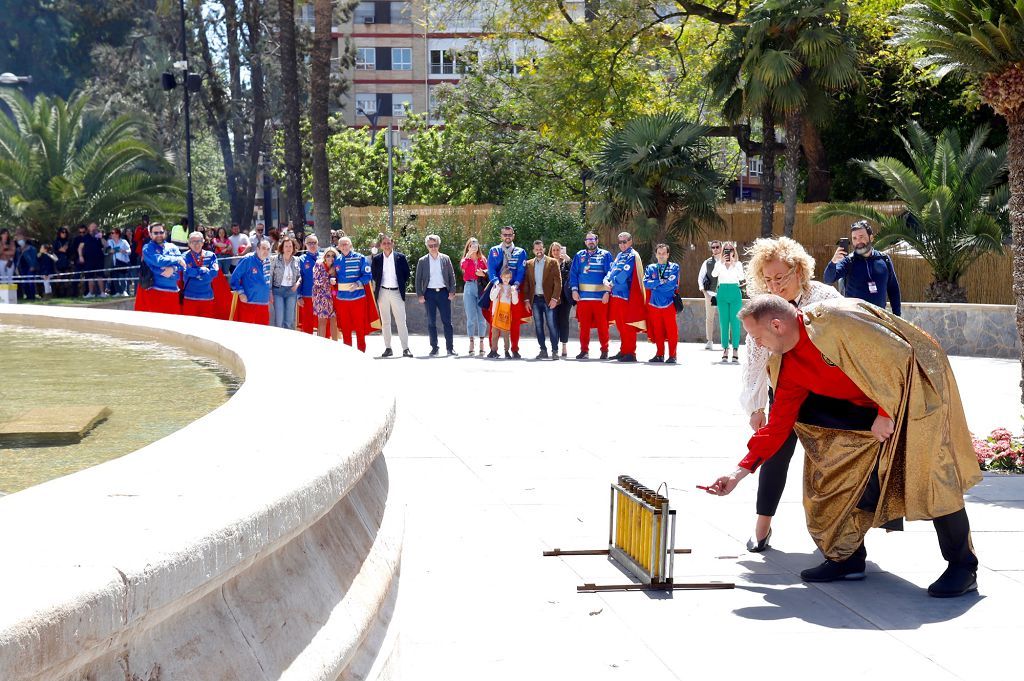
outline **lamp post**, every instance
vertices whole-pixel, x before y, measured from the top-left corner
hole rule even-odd
[[[14,86],[24,84],[32,84],[32,76],[18,76],[9,72],[5,72],[0,75],[0,85],[9,86]]]
[[[194,199],[192,181],[191,146],[190,95],[200,90],[202,79],[199,74],[189,73],[186,34],[186,13],[184,0],[179,0],[180,16],[180,40],[181,60],[173,63],[173,69],[180,69],[182,73],[180,83],[172,73],[166,72],[161,75],[162,88],[166,91],[172,90],[179,84],[184,85],[184,110],[186,177],[187,191],[186,195],[187,215],[190,230],[194,230],[196,226],[194,215]]]
[[[582,228],[586,228],[587,222],[587,181],[593,177],[593,171],[585,168],[580,173],[580,177],[582,184],[581,217]]]
[[[393,139],[392,126],[389,122],[386,141],[387,155],[388,189],[388,213],[389,233],[394,234],[394,213],[393,190],[394,186],[393,177]],[[379,111],[375,111],[372,115],[366,112],[362,107],[357,107],[357,113],[366,117],[369,121],[371,125],[371,147],[375,141],[376,126],[377,122],[380,115]]]

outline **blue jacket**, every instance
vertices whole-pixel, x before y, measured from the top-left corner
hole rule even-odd
[[[648,305],[655,308],[666,308],[673,305],[673,299],[679,285],[680,268],[678,264],[670,262],[663,266],[655,262],[647,266],[643,282],[645,288],[649,290]]]
[[[890,257],[873,249],[867,258],[856,254],[848,255],[838,263],[829,262],[823,273],[822,280],[825,284],[832,284],[841,279],[845,279],[845,297],[858,298],[885,309],[887,297],[894,315],[901,316],[901,294],[899,285]]]
[[[307,298],[312,297],[314,269],[319,257],[319,253],[307,252],[297,257],[300,262],[301,279],[298,290],[298,295]]]
[[[18,274],[23,275],[35,274],[38,264],[38,257],[36,248],[31,242],[26,242],[25,246],[19,250],[16,260]]]
[[[186,267],[183,273],[183,284],[184,298],[191,300],[204,301],[213,300],[214,296],[212,286],[212,282],[219,272],[219,267],[215,253],[203,250],[200,257],[196,258],[190,249],[184,256]]]
[[[178,292],[178,275],[181,268],[181,255],[177,246],[168,242],[159,245],[154,241],[149,241],[143,248],[142,255],[145,263],[153,273],[154,289],[167,292]],[[173,273],[167,277],[163,276],[162,270],[167,267],[174,267]]]
[[[348,301],[361,299],[365,297],[365,285],[371,282],[371,265],[369,260],[363,255],[355,251],[351,251],[347,256],[341,254],[336,258],[335,265],[337,273],[337,281],[340,286],[345,284],[356,285],[353,290],[335,290],[336,299]]]
[[[610,271],[605,275],[605,282],[612,285],[611,296],[625,300],[629,299],[632,286],[633,268],[636,264],[636,253],[632,248],[627,251],[618,253],[612,263]]]
[[[590,300],[601,300],[607,291],[603,281],[610,270],[613,258],[609,251],[599,248],[592,253],[584,249],[577,252],[573,259],[570,270],[569,279],[570,290],[578,293],[581,301]]]
[[[261,261],[255,253],[244,257],[238,262],[230,280],[230,288],[234,291],[238,291],[244,294],[249,304],[269,304],[270,294],[270,263],[269,258],[265,261]]]
[[[524,280],[527,255],[524,249],[519,247],[514,247],[508,260],[507,265],[512,273],[511,283],[516,286],[520,286]],[[502,269],[506,266],[504,250],[501,245],[492,247],[489,251],[487,260],[488,266],[488,272],[491,283],[495,284],[500,282],[500,276]]]

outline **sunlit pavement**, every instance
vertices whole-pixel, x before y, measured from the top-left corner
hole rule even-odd
[[[395,497],[408,505],[399,611],[405,679],[672,679],[717,678],[861,679],[866,678],[993,679],[1012,678],[1009,642],[1024,634],[1024,477],[987,476],[969,497],[968,509],[981,562],[979,595],[946,600],[928,598],[924,590],[944,569],[931,523],[910,523],[902,534],[873,530],[868,536],[869,575],[865,581],[805,586],[797,572],[821,560],[806,532],[800,500],[801,457],[795,457],[769,552],[750,555],[743,546],[753,526],[756,479],[746,479],[730,498],[714,498],[694,489],[735,468],[750,432],[737,400],[740,366],[719,364],[720,353],[695,344],[680,345],[679,366],[572,361],[500,361],[466,357],[467,339],[457,338],[458,358],[428,358],[426,337],[412,338],[413,359],[376,360],[381,380],[393,381],[400,395],[396,430],[386,449]],[[603,557],[542,558],[546,549],[607,548],[609,484],[619,474],[629,474],[652,488],[665,481],[679,518],[677,545],[694,551],[675,560],[676,582],[732,581],[735,590],[576,594],[581,583],[621,583],[629,581]],[[982,434],[997,426],[1019,427],[1018,365],[1008,360],[952,358],[971,427]],[[536,356],[537,342],[523,338],[523,358]],[[384,346],[379,336],[370,338],[369,355],[379,355]],[[640,360],[650,358],[653,346],[641,344]]]

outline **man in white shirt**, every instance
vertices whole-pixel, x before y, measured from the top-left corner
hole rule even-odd
[[[112,255],[114,269],[112,273],[111,283],[112,293],[116,295],[129,296],[127,281],[129,273],[131,246],[123,237],[120,229],[116,228],[111,231],[111,235],[108,241],[107,246]]]
[[[254,230],[249,234],[249,238],[250,242],[254,243],[258,243],[265,238],[267,238],[265,234],[265,227],[264,223],[260,222],[256,224],[256,225]]]
[[[722,245],[720,241],[714,240],[709,243],[712,255],[703,262],[697,276],[698,287],[704,297],[705,303],[705,326],[706,340],[705,349],[711,350],[713,346],[716,310],[715,300],[717,285],[717,280],[712,275],[716,263],[721,260]]]
[[[405,304],[405,294],[410,272],[408,261],[405,255],[394,250],[394,241],[390,235],[382,235],[379,241],[381,250],[371,258],[371,269],[375,295],[381,319],[382,333],[385,344],[385,350],[381,356],[386,358],[394,355],[391,347],[392,331],[392,319],[394,319],[403,349],[403,357],[413,357],[409,348]]]
[[[249,255],[251,244],[248,235],[241,233],[239,224],[231,224],[231,235],[228,237],[231,244],[231,254],[234,258],[230,264],[225,268],[225,273],[230,273],[234,268],[236,263],[243,257]]]

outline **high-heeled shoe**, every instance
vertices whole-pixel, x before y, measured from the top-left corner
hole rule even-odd
[[[761,540],[757,542],[756,537],[752,537],[746,542],[746,547],[749,552],[756,553],[763,552],[771,547],[769,541],[772,535],[772,531],[770,527],[768,534]]]

